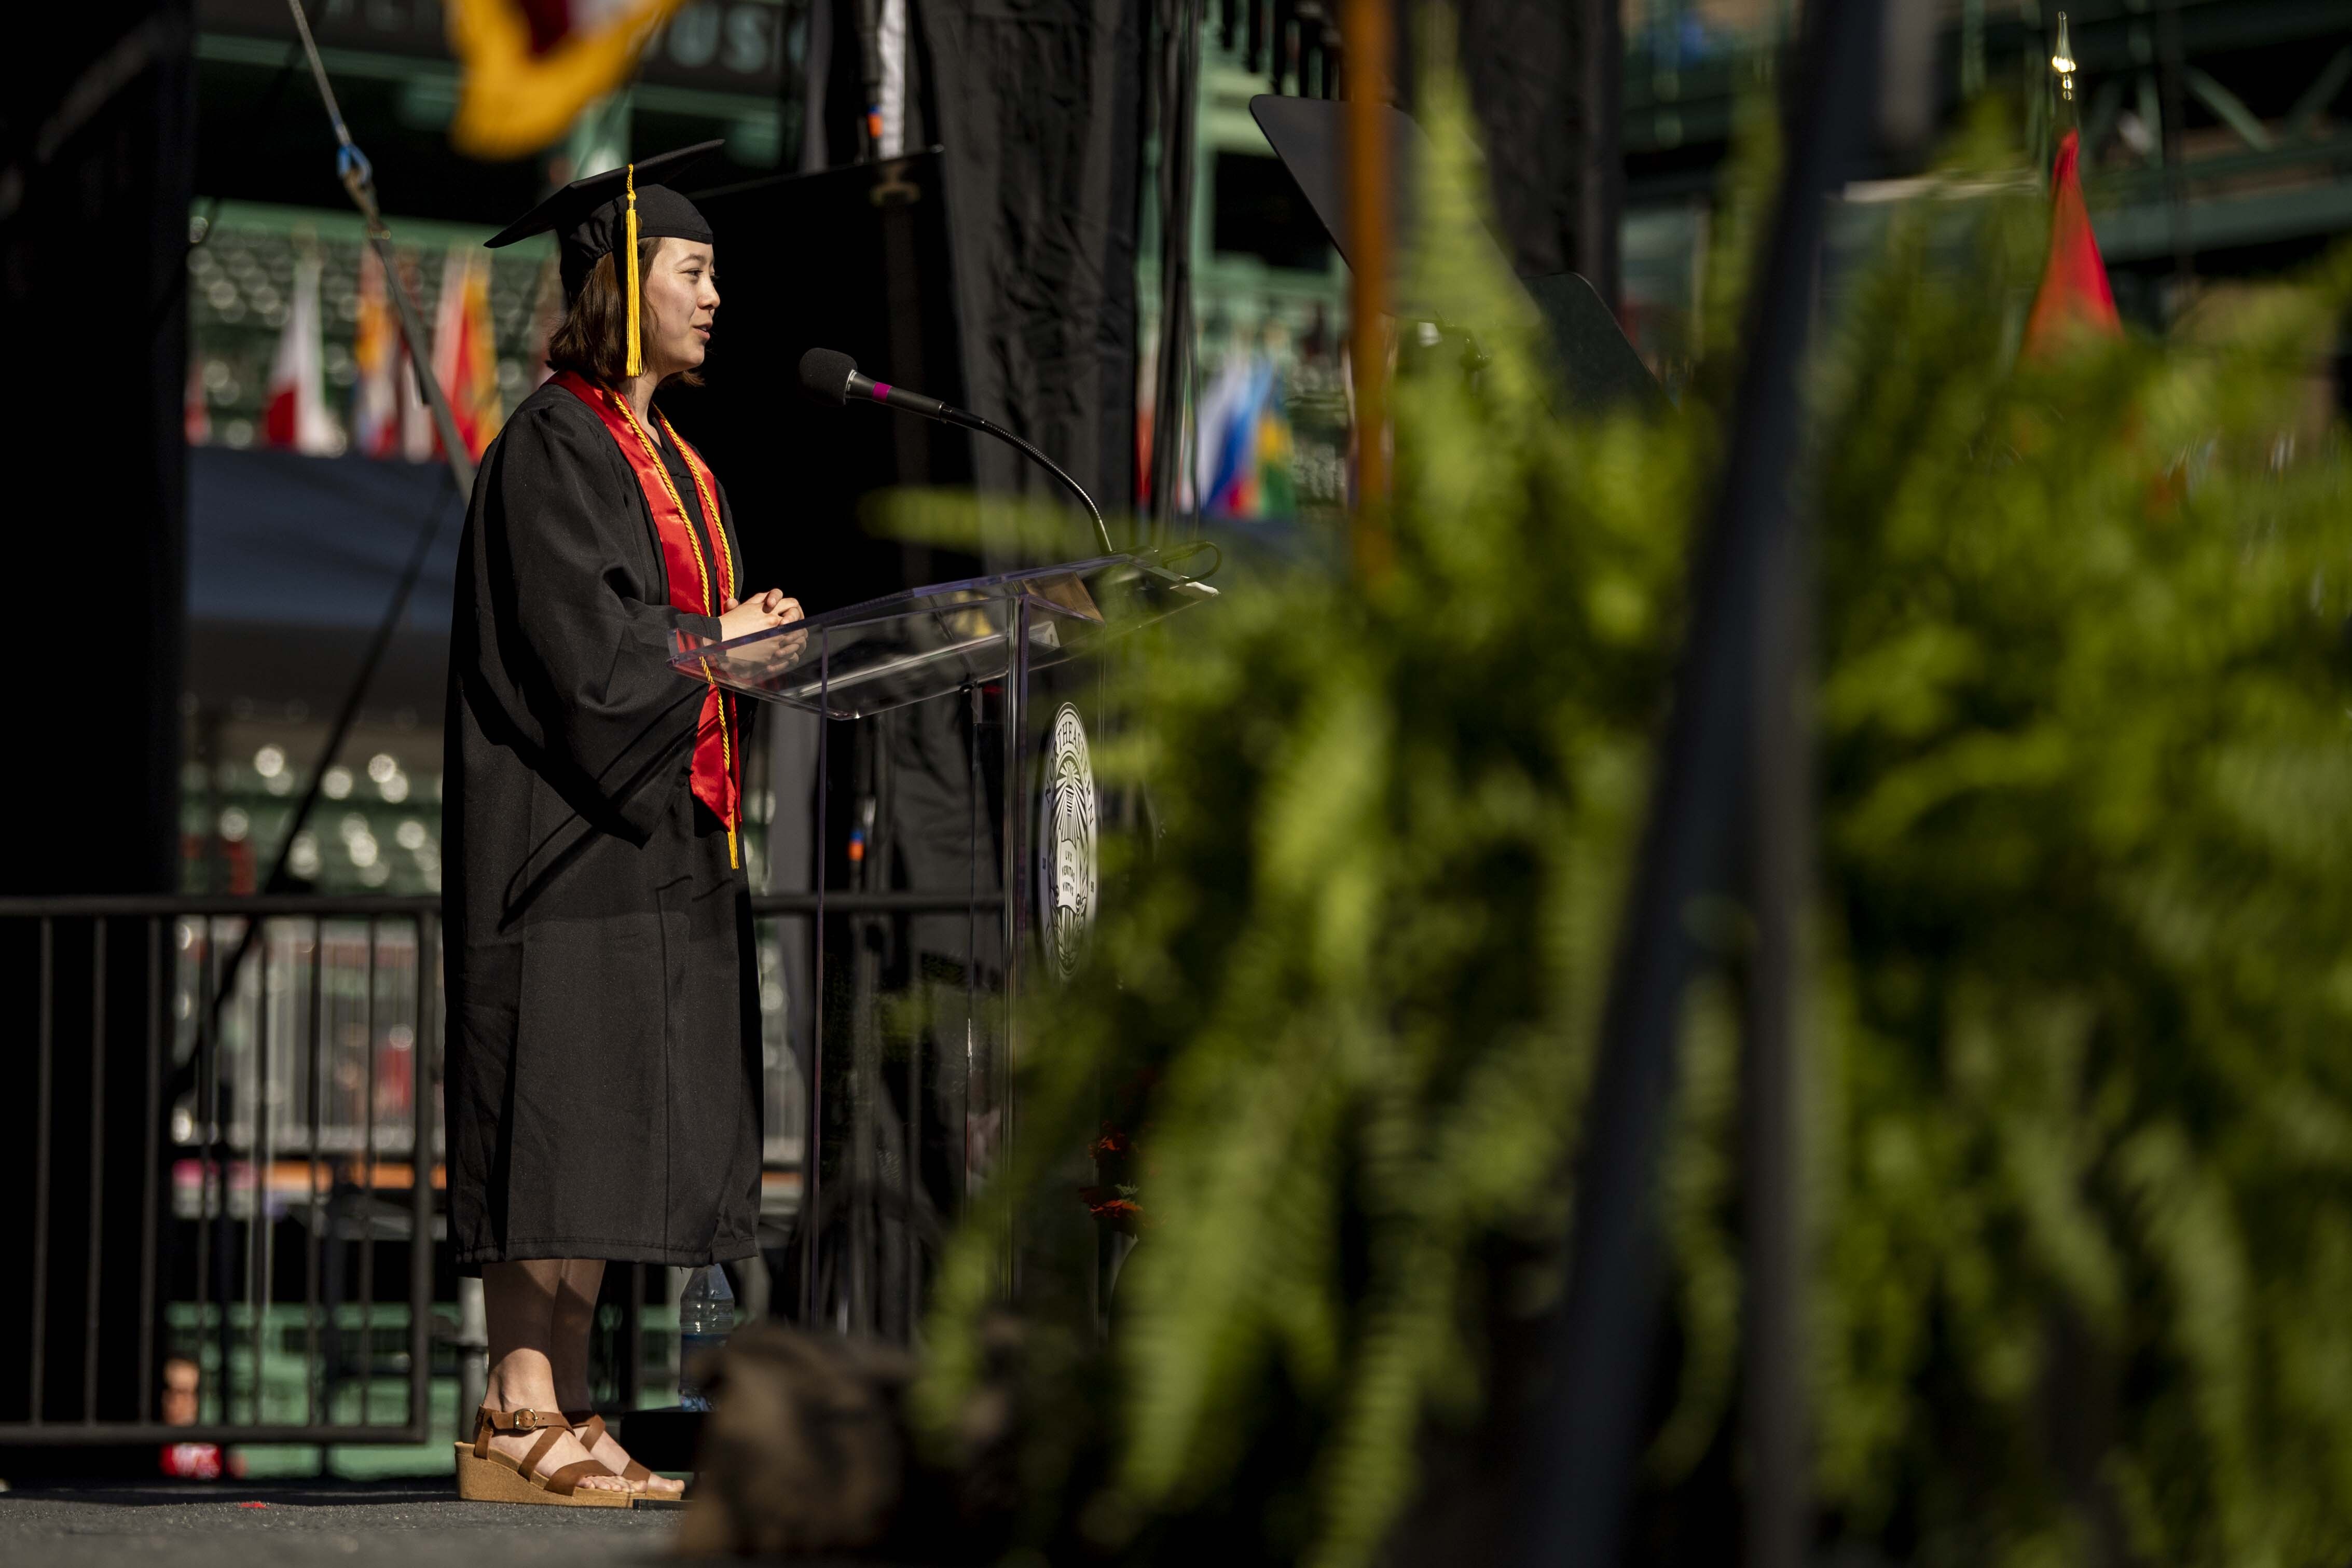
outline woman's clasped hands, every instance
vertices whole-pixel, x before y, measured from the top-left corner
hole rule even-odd
[[[721,641],[732,641],[792,625],[803,619],[803,610],[799,601],[772,587],[740,600],[729,598],[719,621]],[[806,633],[795,633],[766,640],[737,654],[738,659],[749,656],[780,668],[796,658],[806,645]]]

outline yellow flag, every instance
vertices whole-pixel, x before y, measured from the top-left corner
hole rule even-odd
[[[568,5],[530,5],[522,0],[448,0],[448,40],[461,65],[461,90],[450,137],[460,152],[492,161],[520,157],[544,148],[563,135],[587,103],[617,87],[627,78],[646,43],[684,0],[572,0]]]

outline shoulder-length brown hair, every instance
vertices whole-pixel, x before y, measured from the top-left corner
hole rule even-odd
[[[595,262],[562,321],[550,337],[546,361],[551,371],[571,371],[590,380],[615,385],[626,376],[626,299],[615,253],[608,253]],[[661,240],[648,237],[638,241],[638,270],[641,280],[648,275]],[[668,378],[670,383],[701,385],[699,374],[689,370]]]

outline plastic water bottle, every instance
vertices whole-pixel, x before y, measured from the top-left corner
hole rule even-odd
[[[707,1392],[699,1379],[704,1357],[724,1346],[734,1321],[735,1300],[723,1268],[714,1265],[697,1267],[689,1273],[679,1300],[679,1390],[681,1408],[704,1412],[711,1408]]]

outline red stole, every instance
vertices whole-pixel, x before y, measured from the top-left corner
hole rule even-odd
[[[583,400],[604,421],[635,475],[655,521],[663,553],[673,608],[716,618],[736,595],[735,571],[708,468],[657,410],[654,415],[680,454],[692,478],[716,558],[708,557],[651,436],[620,394],[564,371],[552,378]],[[737,730],[730,700],[713,679],[700,713],[691,767],[691,792],[727,826],[730,867],[740,864],[737,839],[741,787],[731,744]]]

